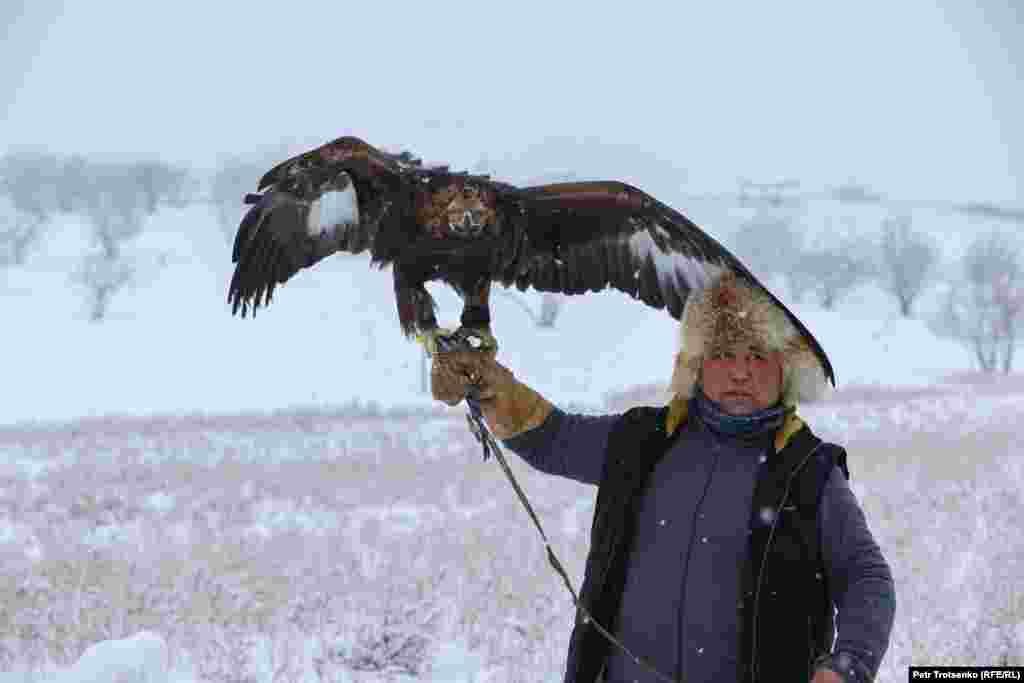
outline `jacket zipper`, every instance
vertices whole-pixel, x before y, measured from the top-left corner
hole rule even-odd
[[[758,616],[763,577],[768,555],[777,525],[781,515],[778,511],[774,516],[768,539],[765,545],[757,579],[757,585],[755,590],[751,640],[751,683],[757,683],[757,656]],[[793,481],[809,460],[821,446],[823,442],[819,442],[805,457],[797,467],[793,469],[788,477],[782,498],[777,510],[781,511],[788,500]]]

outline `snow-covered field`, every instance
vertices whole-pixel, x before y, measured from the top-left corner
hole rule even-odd
[[[0,284],[5,369],[0,409],[0,681],[315,681],[559,681],[574,610],[524,512],[494,462],[482,463],[461,411],[433,404],[421,391],[421,356],[397,331],[389,272],[369,271],[364,257],[336,258],[279,290],[271,307],[252,320],[232,319],[224,302],[229,268],[227,246],[205,210],[162,212],[136,246],[138,257],[153,263],[166,253],[167,266],[143,272],[139,286],[115,297],[110,321],[91,326],[65,277],[82,245],[81,226],[68,218],[26,268],[6,271]],[[854,488],[896,576],[899,613],[879,681],[903,681],[909,664],[1024,664],[1024,460],[1021,455],[1024,384],[1018,375],[992,382],[962,372],[968,359],[962,348],[934,338],[920,322],[898,320],[892,303],[865,288],[832,312],[794,306],[832,356],[841,385],[832,401],[800,410],[819,434],[848,446]],[[675,343],[675,322],[615,293],[568,301],[555,330],[537,330],[518,303],[500,294],[492,297],[502,362],[562,406],[591,413],[662,401]],[[574,579],[582,575],[594,490],[536,473],[514,459],[514,466]],[[435,287],[443,321],[455,322],[459,309],[454,295]]]

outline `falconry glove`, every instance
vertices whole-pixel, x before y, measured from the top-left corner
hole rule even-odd
[[[540,426],[555,407],[537,392],[517,380],[510,370],[496,361],[494,351],[456,351],[434,353],[431,376],[432,394],[434,398],[451,406],[456,405],[466,397],[473,385],[479,386],[479,404],[482,412],[495,437],[503,440]]]
[[[492,351],[455,351],[445,352],[439,351],[434,353],[431,371],[431,386],[433,398],[451,406],[457,405],[467,396],[470,386],[475,382],[480,385],[480,398],[485,399],[493,395],[493,381],[484,382],[485,370],[487,380],[492,380],[494,370],[488,366],[497,365],[494,359],[496,354]]]

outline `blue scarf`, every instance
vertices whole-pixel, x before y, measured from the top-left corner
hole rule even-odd
[[[692,400],[693,409],[703,422],[715,432],[725,436],[736,437],[755,437],[769,432],[774,433],[783,423],[786,413],[786,408],[780,404],[775,407],[760,410],[748,415],[733,415],[726,412],[719,403],[712,400],[705,395],[701,387],[697,387],[697,390]]]

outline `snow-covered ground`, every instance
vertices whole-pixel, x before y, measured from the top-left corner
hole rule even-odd
[[[0,680],[110,681],[175,681],[363,681],[411,678],[434,681],[557,681],[572,620],[572,607],[511,491],[492,463],[482,464],[459,408],[438,407],[421,389],[422,355],[398,332],[390,273],[369,270],[366,256],[334,258],[277,290],[273,304],[250,321],[230,317],[225,301],[230,268],[228,244],[204,208],[159,213],[133,248],[143,265],[138,286],[114,297],[109,321],[91,325],[67,276],[86,241],[79,223],[64,219],[27,266],[0,274],[5,390],[0,397],[0,605]],[[865,287],[832,311],[793,305],[830,354],[841,386],[833,400],[800,411],[819,433],[848,445],[854,489],[897,575],[899,615],[880,681],[904,681],[910,663],[1024,663],[1024,498],[1019,423],[1024,413],[1024,385],[1017,376],[993,383],[960,374],[970,360],[962,348],[932,336],[920,321],[898,319],[893,302]],[[621,409],[624,400],[659,401],[672,364],[676,322],[615,292],[567,300],[555,330],[537,330],[521,305],[538,306],[537,294],[492,295],[499,360],[563,407],[595,412]],[[594,491],[519,468],[524,484],[575,579],[581,576]],[[443,322],[456,323],[460,301],[435,286]]]

